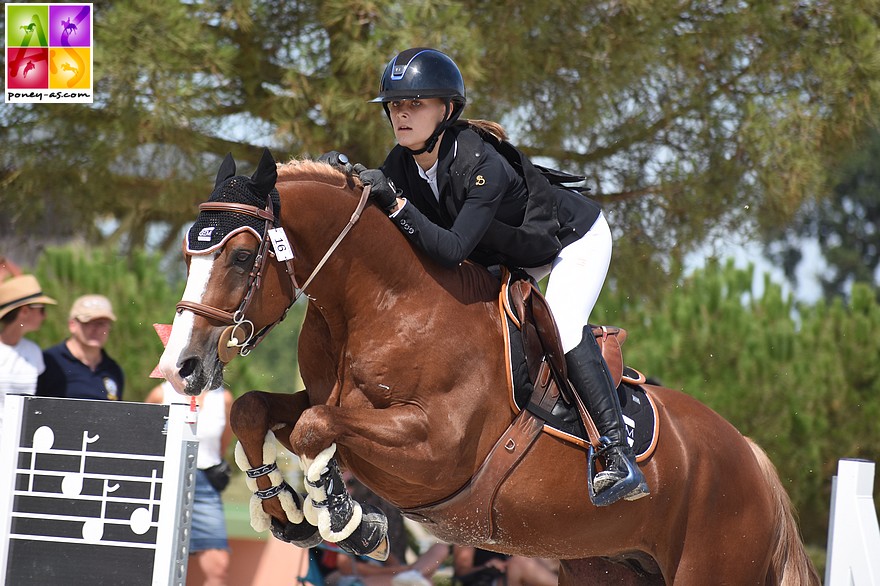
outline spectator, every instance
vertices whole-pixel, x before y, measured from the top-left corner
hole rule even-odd
[[[517,556],[511,556],[473,547],[455,546],[453,552],[455,579],[454,583],[463,586],[556,586],[558,582],[558,564],[550,560]]]
[[[2,429],[2,420],[5,395],[10,393],[34,395],[38,378],[45,369],[42,353],[38,345],[24,336],[39,329],[45,318],[45,305],[58,303],[53,299],[44,295],[36,278],[30,275],[14,276],[0,285],[0,429]]]
[[[36,395],[69,398],[108,400],[123,400],[124,374],[117,362],[110,357],[104,349],[113,323],[117,320],[110,301],[101,295],[86,295],[76,299],[70,311],[68,323],[70,337],[43,352],[46,367],[45,372],[39,376]]]
[[[231,469],[224,458],[232,439],[232,432],[229,423],[229,414],[233,400],[232,392],[219,387],[196,397],[199,411],[196,435],[199,441],[197,461],[197,472],[189,548],[191,559],[195,559],[204,578],[202,586],[225,586],[227,582],[229,552],[222,499],[220,494],[228,482]],[[146,402],[163,404],[180,403],[189,404],[188,398],[177,393],[167,381],[154,388],[147,397]],[[193,572],[188,572],[187,586],[196,586],[198,576]]]
[[[392,554],[384,563],[364,557],[355,557],[342,551],[321,546],[312,549],[310,553],[326,586],[428,586],[432,584],[429,578],[449,555],[449,545],[438,543],[433,545],[412,564],[405,564]]]

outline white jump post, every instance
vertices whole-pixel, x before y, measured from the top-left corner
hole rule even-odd
[[[876,463],[865,460],[853,459],[840,459],[838,469],[838,475],[833,477],[825,583],[826,586],[875,586],[880,584],[880,530],[873,498],[873,483]]]

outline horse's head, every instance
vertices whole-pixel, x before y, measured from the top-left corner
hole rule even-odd
[[[269,230],[276,227],[281,203],[275,185],[277,176],[276,163],[267,149],[252,177],[235,175],[236,165],[230,153],[222,162],[210,200],[200,205],[200,214],[186,236],[184,250],[188,268],[187,284],[177,311],[168,343],[159,363],[160,372],[178,391],[193,395],[222,384],[223,366],[238,353],[247,353],[272,326],[283,318],[292,301],[295,285],[289,264],[267,260],[271,254]]]

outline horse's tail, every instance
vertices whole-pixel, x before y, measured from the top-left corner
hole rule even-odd
[[[746,438],[773,495],[775,510],[776,540],[772,554],[770,571],[773,578],[769,583],[777,584],[781,586],[821,586],[820,578],[805,550],[793,512],[791,501],[783,486],[776,470],[768,456],[754,441]]]

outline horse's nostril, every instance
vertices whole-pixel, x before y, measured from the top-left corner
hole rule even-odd
[[[198,369],[200,360],[195,357],[184,360],[180,368],[179,373],[181,377],[185,379],[195,372]]]

